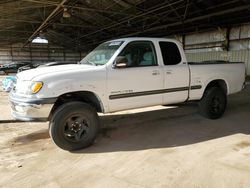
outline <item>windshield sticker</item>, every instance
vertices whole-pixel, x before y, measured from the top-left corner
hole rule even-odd
[[[116,42],[112,42],[108,45],[111,46],[119,46],[121,43],[121,41],[114,41]]]

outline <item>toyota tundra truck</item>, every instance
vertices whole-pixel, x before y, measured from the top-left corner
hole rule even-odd
[[[216,119],[222,116],[226,108],[228,95],[241,91],[244,87],[245,75],[245,67],[244,63],[216,61],[218,62],[187,62],[182,46],[178,41],[170,39],[158,38],[124,38],[106,42],[100,45],[79,62],[79,64],[71,65],[64,65],[28,70],[17,74],[17,83],[10,95],[10,100],[12,107],[12,114],[14,118],[26,121],[49,121],[49,133],[54,143],[59,147],[65,150],[77,150],[88,146],[92,144],[97,136],[99,125],[98,113],[108,113],[131,109],[160,105],[166,105],[182,103],[188,101],[198,101],[201,114],[210,119]]]

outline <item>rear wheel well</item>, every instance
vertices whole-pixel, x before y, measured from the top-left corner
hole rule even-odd
[[[66,103],[74,101],[78,101],[87,103],[94,107],[97,112],[103,112],[103,107],[100,100],[98,98],[94,93],[87,91],[79,91],[77,92],[72,92],[64,94],[60,96],[59,96],[52,109],[50,113],[49,120],[50,120],[53,114],[58,107]]]
[[[220,80],[214,80],[209,83],[206,88],[205,91],[210,88],[213,87],[217,87],[222,89],[227,96],[228,91],[226,82],[224,80],[218,79]]]

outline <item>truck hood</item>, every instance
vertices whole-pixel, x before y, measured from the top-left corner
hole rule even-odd
[[[40,76],[47,74],[62,72],[68,72],[72,71],[72,72],[76,70],[92,70],[97,68],[97,67],[92,65],[74,64],[70,64],[68,65],[61,65],[46,67],[37,68],[25,71],[22,72],[17,74],[18,79],[25,80],[29,81],[30,80],[34,79],[35,77]]]

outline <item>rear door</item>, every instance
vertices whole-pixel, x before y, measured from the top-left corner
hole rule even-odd
[[[110,67],[108,71],[107,80],[107,88],[109,96],[109,111],[116,111],[154,105],[162,104],[163,99],[163,95],[158,91],[163,89],[163,81],[164,77],[163,74],[163,70],[159,67],[154,45],[151,41],[134,41],[129,43],[128,43],[119,55],[120,56],[125,56],[128,61],[128,66],[124,68],[118,68]]]
[[[184,62],[180,53],[180,50],[176,43],[173,42],[161,41],[160,40],[159,44],[162,56],[161,62],[162,61],[163,61],[164,69],[163,67],[164,73],[164,86],[166,90],[164,94],[163,99],[164,104],[167,104],[183,102],[188,99],[189,81],[189,70],[187,62]]]

